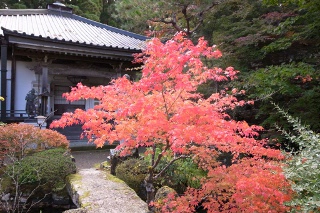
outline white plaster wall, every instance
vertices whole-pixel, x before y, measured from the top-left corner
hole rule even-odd
[[[32,89],[33,85],[32,82],[36,82],[37,79],[34,71],[29,69],[35,66],[35,64],[31,62],[25,62],[17,61],[16,68],[16,78],[15,99],[15,110],[25,110],[26,102],[25,98],[28,92]]]

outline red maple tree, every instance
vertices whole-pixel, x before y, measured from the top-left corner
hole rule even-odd
[[[164,44],[160,40],[155,38],[148,42],[146,50],[141,54],[136,55],[135,61],[142,64],[142,78],[136,82],[131,82],[125,77],[114,80],[108,86],[89,87],[79,84],[68,94],[63,95],[70,101],[75,101],[81,99],[100,99],[100,104],[86,111],[78,109],[73,113],[64,113],[61,119],[52,123],[50,127],[62,127],[75,124],[82,124],[87,137],[100,148],[106,142],[124,141],[118,148],[123,156],[140,146],[151,147],[151,159],[148,176],[145,183],[148,197],[147,203],[152,204],[154,197],[154,181],[164,172],[156,173],[156,169],[163,156],[173,154],[173,160],[168,163],[169,167],[174,161],[187,157],[193,158],[209,174],[202,181],[202,187],[198,189],[188,189],[185,195],[175,199],[170,199],[162,209],[165,212],[192,212],[200,202],[210,212],[284,212],[288,209],[282,204],[290,198],[291,192],[290,187],[282,173],[281,167],[282,153],[278,150],[265,148],[265,141],[260,141],[255,139],[262,127],[248,125],[245,121],[239,122],[232,120],[226,111],[239,105],[248,104],[242,101],[238,102],[234,96],[224,91],[212,94],[209,98],[205,98],[197,92],[197,88],[208,80],[221,81],[233,80],[238,72],[231,67],[224,69],[215,67],[209,68],[203,63],[204,59],[221,57],[221,52],[213,47],[208,46],[204,39],[199,39],[197,45],[179,34]],[[230,167],[226,167],[217,161],[217,157],[224,152],[232,153],[233,163]],[[155,149],[160,147],[161,153],[156,156]]]

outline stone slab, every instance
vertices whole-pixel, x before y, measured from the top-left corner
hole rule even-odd
[[[112,175],[108,171],[92,168],[88,169],[82,169],[76,174],[69,176],[68,185],[68,189],[73,201],[79,209],[75,210],[69,210],[64,213],[78,212],[85,213],[127,213],[131,212],[140,213],[148,213],[148,207],[146,203],[138,197],[134,190],[129,187],[121,180]]]

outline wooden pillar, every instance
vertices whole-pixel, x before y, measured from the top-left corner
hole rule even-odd
[[[48,85],[48,75],[47,56],[45,56],[44,61],[44,62],[42,65],[42,70],[41,87],[41,110],[40,114],[46,116],[48,113],[48,109],[47,111],[48,105],[48,98],[49,94]]]
[[[15,90],[16,86],[16,61],[14,49],[14,44],[12,47],[12,56],[11,73],[11,97],[10,110],[13,112],[15,109],[15,94],[16,88]]]
[[[1,101],[1,120],[2,122],[6,122],[6,113],[7,91],[7,55],[8,45],[6,40],[2,39],[1,42],[1,96],[6,99],[3,101]]]

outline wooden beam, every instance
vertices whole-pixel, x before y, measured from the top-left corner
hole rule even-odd
[[[115,70],[108,68],[105,69],[101,68],[100,69],[96,68],[93,69],[89,67],[81,67],[74,65],[67,65],[53,64],[49,64],[48,67],[49,75],[74,75],[92,77],[112,78],[113,78],[117,77],[117,73]]]
[[[6,100],[2,101],[1,102],[1,120],[2,122],[6,122],[6,113],[7,107],[6,109],[7,97],[7,58],[8,44],[6,40],[2,38],[1,43],[1,96]]]
[[[43,38],[36,38],[20,35],[8,35],[9,42],[14,44],[18,47],[37,50],[43,51],[56,52],[63,54],[72,54],[84,56],[99,57],[111,59],[132,61],[130,60],[134,59],[132,54],[140,51],[135,50],[116,48],[112,47],[98,46],[74,43],[70,42],[55,40],[54,41]]]

